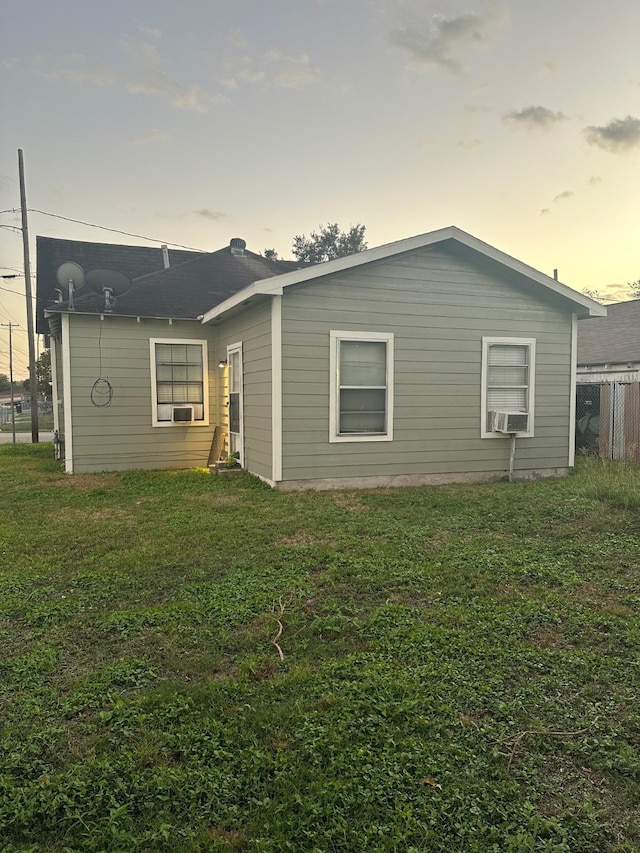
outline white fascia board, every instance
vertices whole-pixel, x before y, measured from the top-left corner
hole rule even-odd
[[[200,318],[203,325],[226,313],[236,306],[250,299],[257,294],[263,294],[282,295],[284,285],[279,286],[272,284],[289,275],[284,273],[284,275],[256,281],[225,300],[214,307],[207,312]],[[271,283],[272,287],[268,289],[264,287],[265,283]]]
[[[451,239],[530,279],[587,310],[589,316],[607,316],[606,307],[526,264],[508,255],[454,226],[445,228],[386,244],[352,255],[257,281],[208,311],[202,318],[203,323],[209,322],[257,294],[282,295],[285,287],[354,268],[359,266],[432,245]]]

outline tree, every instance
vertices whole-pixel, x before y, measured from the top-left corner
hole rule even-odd
[[[296,235],[293,240],[292,248],[294,255],[298,261],[312,263],[320,263],[358,253],[368,248],[364,238],[366,226],[359,224],[351,226],[348,231],[341,231],[337,223],[329,223],[325,226],[320,226],[320,232],[312,231],[308,237],[304,235]]]
[[[628,285],[631,291],[632,295],[634,299],[640,299],[640,278],[634,282],[629,282]]]
[[[583,294],[593,300],[602,303],[607,301],[608,297],[601,292],[594,289],[584,288],[582,291]]]
[[[271,261],[275,261],[279,260],[278,252],[274,249],[265,249],[262,256]]]
[[[47,349],[42,352],[35,365],[37,389],[39,394],[43,394],[47,396],[51,396],[51,363],[50,350]],[[22,384],[25,390],[29,393],[30,387],[30,380],[26,379]]]
[[[0,374],[0,393],[5,393],[10,391],[10,378],[4,374]]]

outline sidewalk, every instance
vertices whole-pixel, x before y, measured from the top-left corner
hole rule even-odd
[[[31,443],[31,431],[27,432],[20,432],[16,431],[16,443]],[[53,433],[50,431],[39,431],[39,442],[44,443],[53,441]],[[0,444],[11,444],[13,441],[12,431],[0,433]]]

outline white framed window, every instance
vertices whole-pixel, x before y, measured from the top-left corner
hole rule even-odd
[[[528,431],[520,433],[527,438],[534,435],[535,359],[536,340],[532,338],[492,337],[483,337],[482,342],[481,426],[481,438],[504,438],[504,434],[493,430],[493,412],[526,413],[528,417]]]
[[[329,442],[393,441],[393,381],[394,335],[390,333],[335,331],[330,331],[330,411]]]
[[[208,426],[208,363],[207,342],[203,340],[173,339],[150,339],[150,352],[152,411],[152,426]]]

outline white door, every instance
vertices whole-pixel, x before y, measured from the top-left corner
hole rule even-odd
[[[242,343],[227,347],[228,379],[228,408],[229,430],[229,452],[238,454],[239,464],[244,466],[243,408],[242,347]]]

